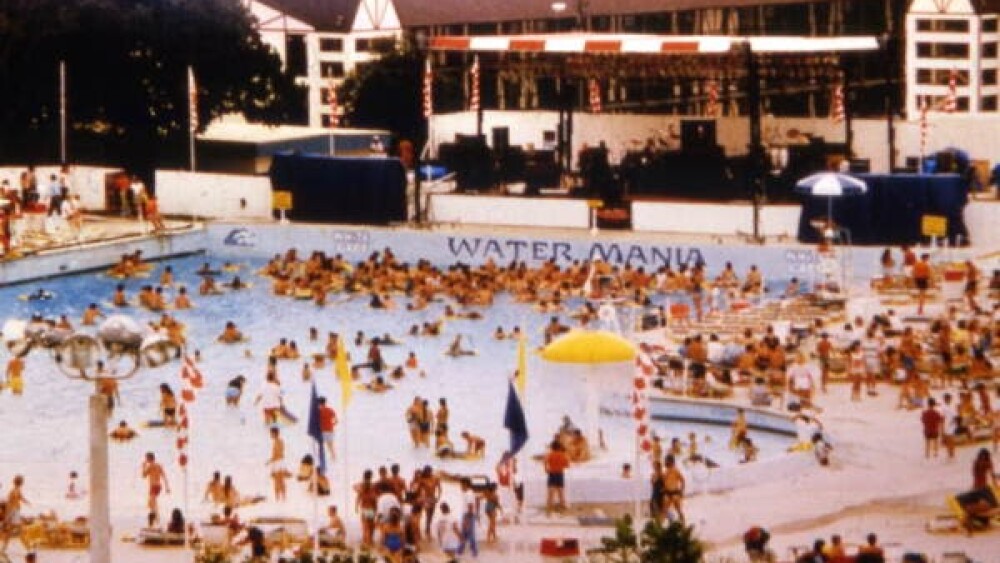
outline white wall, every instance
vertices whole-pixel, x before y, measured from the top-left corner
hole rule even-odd
[[[106,209],[105,190],[106,175],[122,171],[117,169],[87,166],[72,166],[70,174],[71,191],[80,195],[81,204],[85,210],[91,210],[100,211]],[[56,165],[49,166],[37,166],[35,171],[41,193],[45,196],[50,175],[54,174],[59,175],[60,166]],[[19,176],[27,167],[0,167],[0,180],[7,179],[13,189],[19,189]]]
[[[436,223],[524,226],[589,229],[590,213],[586,200],[512,197],[503,197],[442,194],[433,194],[428,198],[429,204],[427,214],[429,221]]]
[[[271,180],[265,176],[249,176],[222,174],[194,173],[185,171],[160,170],[156,172],[156,190],[160,213],[167,215],[189,215],[203,217],[234,219],[240,218],[271,219]],[[246,204],[245,208],[241,206],[241,199],[245,200]]]
[[[633,201],[632,206],[632,227],[634,231],[642,231],[725,235],[746,234],[753,233],[753,207],[748,204],[709,204]],[[760,224],[763,236],[786,236],[793,240],[797,237],[800,207],[796,205],[773,205],[762,207]]]

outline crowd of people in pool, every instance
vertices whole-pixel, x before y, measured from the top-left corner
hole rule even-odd
[[[675,349],[663,341],[645,341],[640,348],[658,365],[657,388],[677,391],[676,380],[688,381],[679,392],[704,396],[745,383],[750,404],[811,412],[814,421],[829,388],[839,375],[851,385],[851,401],[877,395],[887,383],[898,387],[900,409],[919,410],[930,457],[941,442],[951,451],[958,442],[992,438],[994,451],[1000,439],[1000,413],[991,404],[988,386],[996,372],[990,358],[1000,350],[997,298],[1000,282],[996,272],[987,289],[979,286],[976,268],[969,262],[965,302],[932,319],[901,319],[892,311],[830,327],[819,320],[781,335],[770,328],[761,336],[750,331],[728,340],[712,334],[689,334]],[[765,291],[763,274],[753,266],[741,280],[729,263],[710,281],[704,263],[652,271],[598,261],[580,261],[563,266],[551,261],[534,268],[523,263],[435,266],[422,259],[412,264],[399,261],[389,248],[357,263],[316,251],[304,260],[293,249],[270,260],[261,271],[275,296],[309,300],[318,306],[331,305],[330,293],[342,300],[366,296],[371,308],[420,312],[436,302],[447,302],[442,319],[409,329],[412,336],[437,336],[448,319],[479,320],[501,291],[551,317],[543,332],[547,343],[576,324],[585,327],[604,321],[597,301],[657,309],[660,293],[687,293],[695,318],[709,317],[729,301]],[[487,539],[496,540],[496,520],[504,489],[517,504],[524,501],[511,470],[514,459],[504,455],[497,469],[496,483],[476,483],[462,476],[443,476],[427,466],[417,470],[408,484],[397,465],[377,478],[368,469],[354,489],[365,546],[378,546],[395,562],[434,539],[445,552],[477,551],[476,520],[482,512],[489,522]],[[277,367],[280,360],[304,360],[302,378],[309,379],[312,366],[335,360],[347,341],[336,333],[329,333],[324,352],[305,358],[294,340],[283,338],[267,353],[266,381],[254,401],[262,410],[271,445],[267,463],[275,500],[283,500],[291,473],[281,433],[282,393]],[[432,447],[439,457],[485,457],[487,441],[468,430],[459,433],[465,448],[457,448],[449,438],[447,398],[441,398],[433,413],[427,399],[416,397],[403,418],[415,447]],[[693,437],[686,448],[676,438],[665,453],[657,441],[652,454],[652,517],[683,519],[683,462],[699,462]],[[164,298],[164,288],[176,285],[169,265],[160,274],[159,285],[144,286],[133,299],[119,283],[110,299],[111,308],[136,305],[161,316],[150,324],[180,346],[187,346],[183,324],[165,310],[183,311],[193,305],[184,287],[178,287],[172,303]],[[548,512],[566,508],[562,492],[566,469],[591,457],[591,447],[578,429],[561,427],[543,460],[549,479]],[[351,366],[357,379],[368,369],[373,375],[366,389],[382,392],[392,388],[382,374],[398,378],[421,371],[414,351],[401,366],[387,366],[380,347],[398,343],[390,334],[369,338],[359,332],[354,344],[368,346],[367,357]],[[917,259],[905,248],[898,268],[890,251],[882,257],[887,278],[901,277],[918,293],[918,313],[922,313],[935,274],[926,256]],[[239,507],[262,500],[259,496],[240,497],[232,483],[214,477],[205,494],[222,509],[213,519],[240,530]],[[196,273],[203,278],[197,294],[205,298],[250,287],[229,263],[217,271],[207,264]],[[166,474],[148,455],[142,471],[149,484],[150,526],[159,523],[158,497],[167,487]],[[330,486],[309,455],[301,461],[298,476],[314,494],[328,494]],[[745,423],[735,420],[731,444],[748,464],[755,459],[755,447]],[[121,279],[151,272],[138,253],[125,256],[108,274]],[[160,409],[164,426],[176,425],[177,398],[168,384],[160,387]],[[463,491],[463,504],[454,511],[440,502],[442,478],[458,481]],[[800,446],[816,451],[820,464],[830,464],[830,447],[823,433],[810,432]],[[14,392],[23,388],[23,361],[13,356],[7,367],[5,384]],[[248,337],[230,320],[217,339],[226,344],[246,343]],[[246,379],[237,375],[227,386],[226,403],[238,407]],[[331,507],[327,534],[345,541],[344,526],[336,507]],[[327,406],[322,430],[331,455],[336,414]],[[83,313],[82,324],[93,325],[105,312],[94,302]],[[521,338],[520,327],[496,327],[495,338]],[[448,348],[454,358],[474,351],[463,347],[460,334]],[[136,431],[120,426],[111,432],[114,439],[132,439]],[[589,299],[576,310],[568,309],[567,300],[577,295]],[[783,296],[794,299],[803,287],[793,282]],[[109,384],[105,391],[113,407],[117,390]],[[439,503],[441,515],[432,535],[432,520]],[[231,273],[233,280],[219,285],[214,278]],[[311,327],[307,339],[317,342],[320,331]],[[936,391],[944,392],[940,404],[931,395]],[[406,306],[395,303],[402,295]]]

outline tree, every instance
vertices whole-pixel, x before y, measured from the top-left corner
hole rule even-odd
[[[704,556],[704,547],[694,534],[692,527],[678,522],[670,522],[666,527],[654,520],[648,521],[638,538],[634,532],[632,518],[628,514],[615,521],[615,536],[602,538],[602,553],[608,563],[700,563]]]
[[[344,104],[349,124],[353,127],[380,128],[387,129],[400,136],[418,141],[424,139],[422,93],[424,63],[420,52],[410,40],[397,44],[386,42],[375,45],[380,57],[375,61],[359,66],[345,81],[342,87]]]
[[[239,0],[8,0],[0,5],[0,83],[5,85],[0,91],[0,158],[45,158],[52,155],[59,123],[58,61],[67,62],[68,108],[72,129],[81,137],[92,137],[105,147],[111,159],[130,167],[151,168],[159,156],[169,158],[183,144],[188,128],[187,67],[192,66],[198,81],[198,122],[201,129],[213,118],[225,113],[242,112],[251,120],[275,123],[288,120],[295,112],[295,103],[302,98],[291,77],[282,72],[280,58],[261,40],[251,16]]]

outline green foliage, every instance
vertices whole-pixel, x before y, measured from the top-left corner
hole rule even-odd
[[[59,120],[58,65],[64,59],[67,68],[68,112],[74,130],[107,139],[156,143],[188,132],[187,67],[193,66],[197,78],[199,123],[203,126],[214,117],[229,112],[245,112],[249,119],[275,123],[286,120],[295,113],[295,104],[301,102],[302,94],[291,78],[282,72],[279,58],[261,39],[250,16],[240,0],[10,0],[0,3],[0,89],[0,127],[9,145],[0,140],[0,152],[22,142],[20,136],[54,131]]]
[[[704,557],[704,546],[693,533],[693,528],[677,522],[671,522],[666,527],[653,520],[648,521],[638,538],[634,530],[632,518],[626,515],[615,521],[615,533],[613,537],[605,537],[601,539],[602,544],[601,553],[605,562],[612,563],[701,563]]]
[[[704,552],[704,545],[695,537],[692,526],[687,526],[679,522],[671,522],[665,527],[655,520],[651,520],[645,525],[640,539],[641,553],[641,562],[646,563],[698,563],[703,560]]]
[[[384,128],[410,139],[419,139],[423,137],[422,126],[423,96],[422,92],[424,61],[421,54],[411,42],[404,41],[398,44],[380,44],[378,60],[359,66],[343,83],[341,98],[344,104],[349,125],[353,127]]]

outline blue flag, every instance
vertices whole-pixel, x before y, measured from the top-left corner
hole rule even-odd
[[[320,405],[316,387],[315,380],[312,385],[308,422],[308,435],[316,441],[318,453],[317,466],[317,470],[321,473],[325,473],[326,467],[325,454],[322,429],[320,423]]]
[[[509,392],[506,405],[504,419],[504,427],[510,431],[510,455],[516,455],[524,446],[528,439],[528,432],[525,415],[519,398],[515,390],[513,382],[509,383]]]

